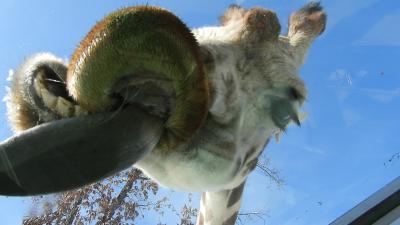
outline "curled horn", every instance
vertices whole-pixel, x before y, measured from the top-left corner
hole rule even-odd
[[[34,195],[58,192],[80,187],[94,182],[116,173],[133,165],[150,151],[166,151],[176,148],[190,138],[202,124],[207,114],[209,102],[209,91],[208,82],[200,56],[199,46],[188,28],[176,16],[165,10],[148,6],[126,8],[111,14],[95,26],[81,43],[72,58],[68,68],[59,60],[48,54],[40,54],[28,59],[16,73],[10,95],[9,105],[18,116],[11,118],[20,132],[0,143],[0,195]],[[46,83],[46,79],[57,81],[57,85]],[[65,109],[69,112],[64,115],[59,113]],[[65,105],[58,103],[69,102]],[[83,115],[78,112],[84,111]]]
[[[141,99],[132,99],[132,96],[139,96],[141,92],[156,96],[160,95],[169,96],[164,101],[168,103],[166,115],[165,131],[158,145],[171,149],[188,139],[201,125],[208,111],[209,99],[209,91],[208,82],[200,56],[198,44],[191,32],[181,20],[168,11],[155,7],[141,6],[126,8],[115,12],[106,17],[95,26],[82,41],[72,57],[67,74],[67,87],[69,92],[78,103],[91,113],[109,110],[119,106],[118,97],[122,97],[124,102],[140,104],[146,106],[146,101],[151,101],[145,96]],[[157,103],[156,107],[163,105]]]

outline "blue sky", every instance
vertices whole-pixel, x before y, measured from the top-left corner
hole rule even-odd
[[[266,224],[309,225],[327,224],[400,174],[400,159],[389,161],[394,154],[400,152],[400,118],[400,28],[400,3],[396,0],[331,0],[322,2],[328,14],[327,30],[315,43],[311,49],[306,64],[301,70],[301,74],[309,88],[309,97],[304,109],[308,114],[308,118],[301,128],[291,127],[278,145],[273,141],[263,155],[271,159],[272,166],[278,170],[285,183],[284,187],[277,187],[259,171],[255,171],[250,178],[246,190],[243,208],[243,212],[264,211]],[[284,33],[287,27],[287,18],[292,11],[302,6],[308,1],[270,0],[248,0],[226,1],[213,0],[191,1],[168,0],[130,1],[116,0],[112,1],[44,0],[31,1],[27,0],[1,0],[0,5],[0,95],[5,96],[6,78],[10,69],[16,68],[24,58],[34,53],[43,51],[52,52],[60,57],[68,59],[81,39],[92,26],[106,14],[121,7],[148,3],[165,7],[174,12],[191,27],[214,25],[218,22],[218,17],[230,3],[237,3],[246,7],[261,6],[277,11]],[[10,198],[0,197],[0,224],[19,224],[30,203],[29,198]],[[5,103],[0,105],[0,138],[4,139],[12,135],[5,116]],[[244,224],[265,224],[262,220],[255,219]],[[181,200],[180,194],[175,194],[177,202]]]

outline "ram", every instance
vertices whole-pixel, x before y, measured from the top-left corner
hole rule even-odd
[[[290,122],[300,125],[300,108],[307,96],[306,88],[298,73],[312,42],[325,29],[326,17],[320,4],[312,2],[292,14],[289,21],[289,30],[287,36],[280,36],[281,27],[276,15],[270,10],[259,8],[245,9],[236,5],[230,6],[223,15],[219,26],[190,30],[172,13],[160,8],[147,6],[130,7],[112,13],[96,24],[82,41],[68,64],[50,53],[39,53],[27,59],[15,72],[7,102],[9,118],[17,134],[0,144],[0,195],[35,195],[66,191],[94,182],[134,165],[161,185],[177,190],[203,192],[197,224],[217,225],[234,224],[239,209],[246,178],[255,167],[259,156],[271,138],[280,135]]]

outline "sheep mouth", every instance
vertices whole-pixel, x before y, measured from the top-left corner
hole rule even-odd
[[[156,146],[163,132],[163,121],[157,117],[150,115],[142,109],[132,106],[128,106],[119,111],[117,115],[113,115],[112,112],[62,119],[40,125],[22,132],[0,143],[0,195],[12,195],[16,196],[45,194],[69,190],[78,187],[95,182],[131,166]]]
[[[46,194],[65,191],[80,187],[100,180],[114,174],[131,166],[156,147],[163,134],[165,120],[158,115],[150,113],[147,109],[134,104],[121,105],[117,110],[90,114],[75,102],[68,94],[63,77],[45,68],[41,68],[33,79],[29,88],[31,98],[35,108],[43,115],[50,114],[54,115],[42,124],[23,131],[0,143],[0,195],[19,196]]]

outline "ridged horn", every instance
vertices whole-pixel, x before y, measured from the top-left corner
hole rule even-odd
[[[191,32],[181,20],[171,13],[161,8],[145,6],[124,8],[109,15],[97,24],[85,37],[72,57],[68,70],[67,76],[68,90],[76,101],[90,112],[96,112],[105,111],[113,108],[117,102],[115,98],[116,87],[122,83],[128,85],[134,85],[137,80],[153,79],[152,85],[157,87],[160,94],[169,93],[169,112],[166,120],[164,134],[158,146],[173,148],[190,138],[203,122],[208,110],[209,100],[209,91],[208,82],[201,59],[198,44]],[[171,84],[165,86],[165,82]]]

